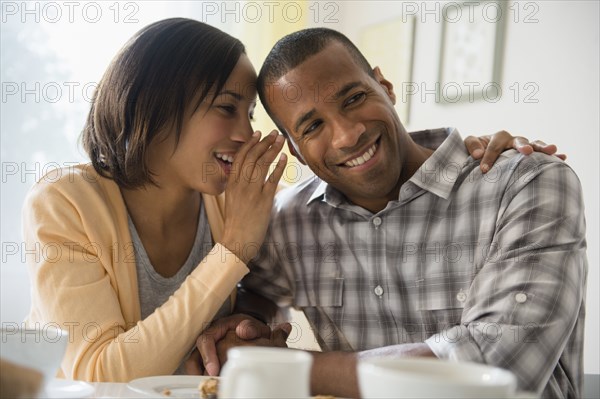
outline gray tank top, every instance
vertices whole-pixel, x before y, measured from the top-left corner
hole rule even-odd
[[[157,273],[151,263],[131,218],[128,216],[129,229],[133,241],[135,254],[139,293],[139,297],[141,308],[141,316],[143,320],[155,311],[154,310],[166,302],[169,298],[182,284],[190,273],[199,265],[202,260],[209,252],[213,246],[210,230],[203,203],[201,205],[198,227],[193,247],[187,259],[179,271],[172,277],[164,277]],[[215,317],[216,318],[222,317],[228,314],[230,310],[230,298],[222,306]]]

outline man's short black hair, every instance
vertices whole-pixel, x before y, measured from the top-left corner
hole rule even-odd
[[[357,64],[370,76],[375,78],[373,71],[369,63],[364,56],[352,42],[346,36],[339,32],[328,28],[309,28],[292,33],[285,36],[276,43],[267,56],[262,66],[258,76],[257,85],[257,90],[262,104],[269,115],[273,117],[269,107],[267,92],[267,85],[271,84],[312,56],[320,52],[327,46],[335,42],[342,44],[348,51]],[[279,125],[278,127],[285,134]]]

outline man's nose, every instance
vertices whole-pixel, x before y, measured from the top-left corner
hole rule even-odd
[[[361,135],[367,130],[363,123],[346,118],[339,118],[333,122],[333,136],[331,141],[334,148],[338,149],[351,148],[356,145]]]

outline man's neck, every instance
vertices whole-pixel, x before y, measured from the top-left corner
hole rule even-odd
[[[354,204],[366,209],[375,214],[383,210],[390,201],[398,200],[401,187],[417,172],[422,165],[434,152],[434,150],[418,145],[411,141],[411,148],[407,151],[409,154],[403,163],[401,173],[397,183],[391,191],[385,196],[381,198],[371,199],[354,199]]]

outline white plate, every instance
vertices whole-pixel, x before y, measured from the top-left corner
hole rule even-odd
[[[45,393],[44,397],[51,398],[85,398],[94,394],[95,390],[93,386],[87,383],[81,381],[77,381],[58,379],[52,379],[45,388]]]
[[[142,378],[134,380],[128,383],[128,388],[134,391],[155,397],[193,398],[197,399],[202,397],[198,388],[201,382],[211,378],[217,378],[219,377],[199,376],[190,376],[170,375],[168,376],[159,376]],[[164,390],[169,390],[171,394],[167,396],[163,394]]]

